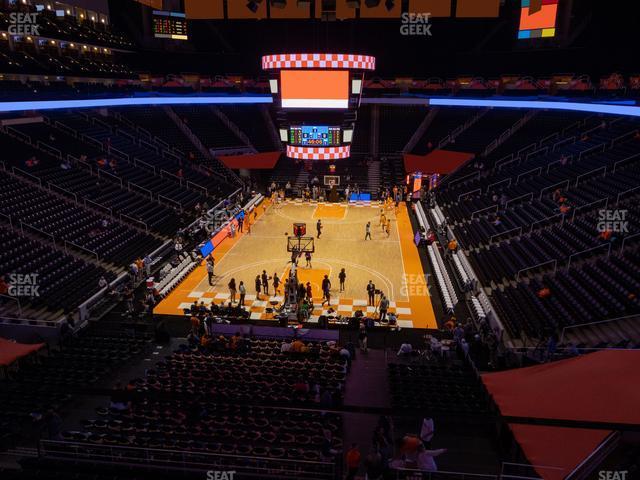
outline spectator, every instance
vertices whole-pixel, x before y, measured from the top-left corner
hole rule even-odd
[[[244,306],[245,299],[246,295],[246,288],[244,285],[243,281],[240,281],[239,284],[238,288],[240,296],[239,299],[239,304],[240,306]]]
[[[408,356],[412,353],[413,349],[411,344],[406,342],[401,344],[399,351],[397,352],[397,356]]]
[[[358,447],[356,443],[352,443],[351,448],[347,451],[346,456],[347,473],[346,480],[354,480],[358,471],[360,464],[361,458],[361,454]]]
[[[236,299],[236,293],[237,289],[235,279],[231,278],[228,284],[229,291],[230,295],[230,303],[234,303]]]
[[[427,472],[437,472],[437,466],[434,457],[438,456],[446,452],[448,450],[444,449],[428,450],[422,445],[418,446],[417,459],[417,468],[422,471]]]
[[[360,348],[362,352],[366,353],[367,351],[367,334],[366,330],[365,325],[361,325],[360,328],[358,338]]]
[[[367,480],[380,480],[383,478],[384,470],[384,465],[383,458],[381,454],[378,449],[374,446],[367,456],[365,460],[365,464],[366,476]]]

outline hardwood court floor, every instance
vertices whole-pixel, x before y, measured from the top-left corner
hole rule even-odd
[[[380,205],[314,204],[287,201],[284,205],[267,205],[258,207],[258,218],[252,226],[250,234],[244,233],[233,239],[228,239],[214,251],[216,276],[212,287],[208,283],[204,262],[195,270],[155,308],[154,313],[176,315],[195,300],[220,303],[229,300],[227,284],[231,278],[244,281],[247,291],[245,306],[251,310],[253,319],[268,319],[273,317],[264,310],[269,306],[267,300],[282,300],[281,291],[270,299],[264,294],[256,298],[254,286],[256,276],[265,270],[270,277],[276,272],[284,280],[288,274],[290,255],[286,250],[287,242],[286,234],[292,235],[292,223],[307,223],[307,235],[316,237],[316,223],[319,218],[324,226],[320,239],[315,239],[315,252],[312,256],[312,268],[306,268],[304,257],[299,262],[299,281],[312,283],[314,295],[313,322],[322,314],[326,314],[329,307],[321,304],[320,286],[324,275],[328,275],[332,285],[331,305],[338,313],[347,314],[359,309],[373,316],[375,308],[367,306],[366,284],[371,279],[391,300],[391,310],[397,313],[400,327],[437,328],[436,322],[418,252],[413,241],[413,234],[406,206],[401,205],[397,212],[385,211],[391,222],[390,236],[383,232],[380,226]],[[338,272],[345,267],[346,274],[345,291],[339,292]],[[365,224],[370,221],[373,240],[365,240]],[[275,295],[271,284],[269,294]]]

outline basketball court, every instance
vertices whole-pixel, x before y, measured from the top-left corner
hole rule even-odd
[[[257,208],[258,216],[251,227],[251,233],[244,232],[226,240],[214,251],[215,275],[213,286],[209,285],[204,262],[196,269],[153,310],[155,314],[179,315],[195,301],[208,303],[229,303],[229,292],[227,286],[231,278],[244,282],[247,290],[245,308],[251,309],[251,318],[257,320],[270,320],[274,316],[265,310],[274,304],[283,302],[283,285],[276,294],[270,280],[269,295],[262,294],[257,299],[255,289],[255,278],[264,271],[271,277],[276,273],[283,283],[289,272],[291,255],[287,250],[288,236],[293,236],[293,223],[306,223],[307,236],[316,236],[316,223],[319,218],[323,225],[321,239],[313,239],[314,247],[310,267],[306,266],[304,255],[298,261],[297,279],[303,283],[311,282],[313,292],[314,308],[310,322],[317,322],[320,315],[340,315],[350,316],[357,310],[377,318],[376,306],[367,306],[366,285],[370,279],[391,301],[389,311],[397,313],[399,326],[405,328],[438,328],[428,292],[428,285],[416,246],[407,210],[402,203],[396,213],[393,208],[384,212],[391,220],[390,235],[385,234],[380,225],[380,204],[367,205],[323,203],[307,203],[292,201],[271,205],[267,201]],[[331,280],[331,306],[322,305],[321,283],[325,274]],[[346,273],[345,290],[340,293],[338,275],[343,267]],[[372,240],[365,240],[365,224],[371,222]]]

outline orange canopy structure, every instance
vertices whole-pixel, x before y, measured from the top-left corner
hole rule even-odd
[[[32,344],[25,344],[17,343],[0,337],[0,366],[6,366],[10,365],[19,359],[41,349],[45,345],[44,343]]]

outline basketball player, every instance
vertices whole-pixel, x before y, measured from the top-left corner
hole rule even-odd
[[[342,268],[338,276],[339,277],[340,291],[340,292],[344,292],[345,288],[345,283],[346,275],[345,268]]]
[[[330,295],[331,283],[328,277],[328,275],[324,275],[324,277],[322,281],[322,285],[323,297],[322,306],[326,302],[329,307],[330,305]]]
[[[320,219],[319,218],[316,224],[317,234],[317,236],[318,240],[321,236],[322,230],[323,227]]]
[[[371,234],[371,227],[370,222],[367,222],[365,229],[366,233],[365,234],[365,242],[368,238],[370,240],[372,239]]]
[[[255,283],[256,297],[257,300],[260,300],[260,295],[262,283],[260,277],[260,275],[257,275],[255,279]]]
[[[277,274],[277,272],[274,272],[273,277],[273,281],[274,293],[276,296],[279,292],[280,280]]]
[[[386,223],[387,218],[386,217],[383,209],[381,209],[380,214],[380,226],[381,226],[383,231],[384,231]]]
[[[261,277],[263,290],[266,295],[269,295],[269,284],[268,280],[270,279],[267,274],[265,270],[263,270]]]
[[[305,254],[306,266],[308,268],[312,268],[311,259],[311,254],[310,252],[306,252]]]

